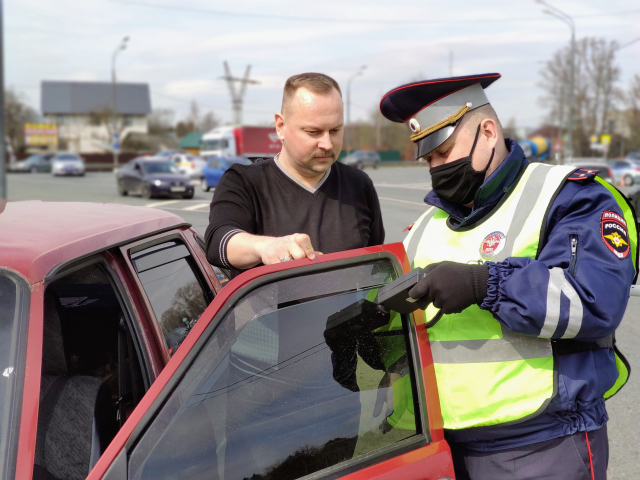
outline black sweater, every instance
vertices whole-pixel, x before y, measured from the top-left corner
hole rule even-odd
[[[310,237],[314,250],[327,253],[383,244],[384,232],[378,197],[372,182],[368,175],[354,168],[337,162],[332,165],[329,175],[318,189],[313,193],[297,183],[283,172],[272,158],[249,165],[234,164],[223,174],[213,196],[210,211],[210,221],[205,236],[207,244],[207,258],[213,265],[230,269],[232,278],[243,271],[232,268],[227,259],[226,250],[229,239],[235,234],[242,232],[277,237],[298,233],[306,233]]]

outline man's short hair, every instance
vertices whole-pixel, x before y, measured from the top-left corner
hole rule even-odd
[[[321,73],[308,72],[292,76],[285,82],[281,112],[284,113],[285,105],[289,103],[291,99],[298,89],[303,87],[317,94],[326,94],[330,93],[332,89],[336,89],[341,96],[341,90],[337,82],[333,78]]]
[[[503,136],[503,128],[497,114],[493,108],[489,103],[471,111],[465,115],[467,121],[467,125],[470,130],[473,130],[474,135],[477,127],[480,122],[487,118],[493,120],[496,124],[500,135]]]

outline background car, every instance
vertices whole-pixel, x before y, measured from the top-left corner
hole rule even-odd
[[[117,186],[119,194],[123,196],[130,194],[138,194],[145,198],[151,198],[157,196],[167,196],[178,195],[186,199],[194,198],[194,187],[187,176],[181,174],[176,165],[170,159],[159,157],[138,157],[119,169],[116,175]]]
[[[192,179],[200,180],[202,177],[202,171],[207,162],[205,159],[197,155],[181,152],[171,156],[171,160],[177,165],[180,172],[188,176]]]
[[[16,162],[13,166],[10,166],[10,170],[14,172],[28,172],[32,173],[47,172],[51,172],[51,160],[54,156],[53,152],[46,154],[35,154],[30,156],[24,160]]]
[[[373,167],[375,170],[380,165],[381,161],[379,154],[375,151],[363,150],[356,150],[351,153],[344,158],[344,159],[340,161],[346,165],[352,166],[361,170],[368,166]]]
[[[217,157],[209,157],[205,166],[202,171],[201,187],[204,192],[208,192],[211,188],[215,188],[224,172],[232,165],[237,163],[243,165],[250,165],[252,162],[246,158],[242,157],[229,157],[225,158]]]
[[[640,160],[636,160],[628,158],[618,159],[610,160],[607,162],[613,173],[615,183],[618,184],[622,183],[625,186],[632,186],[636,181],[636,177],[640,176]],[[639,177],[638,181],[640,181]]]
[[[593,158],[586,158],[582,159],[576,158],[571,161],[570,165],[580,168],[591,170],[595,170],[599,171],[598,176],[603,179],[612,184],[614,184],[614,176],[612,170],[607,163],[593,161]]]
[[[62,175],[81,176],[85,176],[85,166],[84,159],[79,155],[75,153],[65,152],[55,154],[55,155],[51,160],[51,171],[52,175],[57,176]]]

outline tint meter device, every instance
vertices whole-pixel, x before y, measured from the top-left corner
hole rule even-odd
[[[418,309],[415,303],[417,301],[410,298],[408,292],[423,278],[427,275],[422,268],[417,268],[398,278],[392,282],[380,288],[377,295],[376,302],[388,311],[393,311],[404,314],[408,314]]]

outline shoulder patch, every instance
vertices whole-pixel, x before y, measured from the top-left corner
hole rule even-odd
[[[566,180],[573,181],[593,181],[595,177],[599,172],[599,170],[592,170],[584,169],[580,168],[571,174]]]
[[[603,211],[601,218],[601,236],[603,241],[608,248],[617,258],[622,259],[626,258],[630,254],[629,237],[626,222],[624,218],[618,213],[611,211]]]
[[[413,227],[415,224],[415,222],[409,225],[409,226],[402,230],[403,232],[410,231]]]

